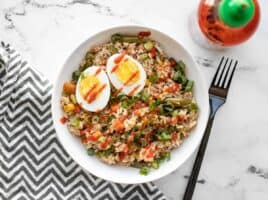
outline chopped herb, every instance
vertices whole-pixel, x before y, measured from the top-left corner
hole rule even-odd
[[[141,175],[148,175],[149,171],[150,171],[148,167],[144,167],[140,168],[140,171],[139,171]]]
[[[157,169],[159,168],[160,164],[156,159],[155,161],[153,161],[151,165],[152,165],[152,168]]]

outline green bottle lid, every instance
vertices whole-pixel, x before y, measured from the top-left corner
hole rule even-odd
[[[249,22],[250,22],[253,17],[255,12],[255,8],[253,0],[222,0],[219,5],[218,11],[219,15],[221,21],[228,26],[233,27],[241,27],[245,25]]]

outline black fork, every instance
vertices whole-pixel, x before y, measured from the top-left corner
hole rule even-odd
[[[235,70],[237,66],[238,62],[231,59],[222,57],[216,72],[210,86],[209,91],[210,114],[209,117],[207,126],[199,148],[195,162],[192,171],[191,175],[189,178],[188,184],[184,195],[183,200],[191,200],[194,192],[195,187],[203,159],[207,145],[211,130],[215,115],[218,109],[225,103],[227,96]]]

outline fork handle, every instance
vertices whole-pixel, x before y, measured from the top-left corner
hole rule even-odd
[[[194,192],[195,187],[198,177],[201,166],[203,160],[207,145],[211,130],[214,119],[214,115],[212,114],[211,114],[208,121],[205,132],[200,145],[199,148],[196,159],[194,163],[194,165],[192,169],[191,175],[190,175],[186,190],[184,195],[183,200],[191,200]]]

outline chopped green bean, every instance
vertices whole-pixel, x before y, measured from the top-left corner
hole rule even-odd
[[[90,148],[87,149],[87,154],[91,156],[93,156],[95,152],[94,149]]]
[[[192,91],[192,90],[194,83],[192,80],[188,80],[184,90],[185,91],[187,92]]]
[[[82,72],[79,70],[77,70],[73,72],[72,75],[72,81],[77,82]]]
[[[148,167],[144,167],[140,168],[140,171],[139,171],[141,175],[148,175],[149,171],[150,171]]]

